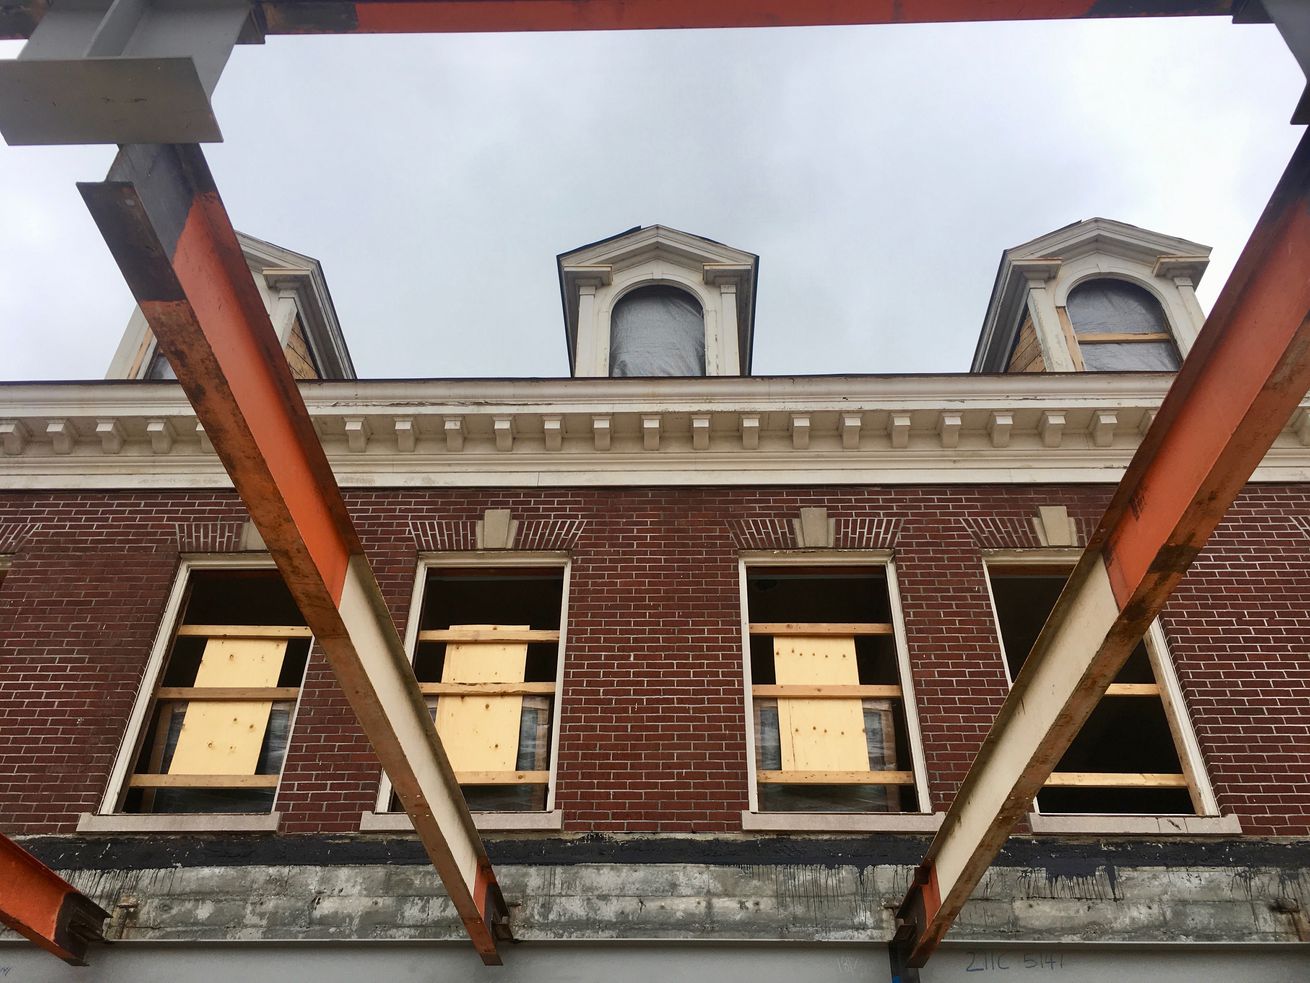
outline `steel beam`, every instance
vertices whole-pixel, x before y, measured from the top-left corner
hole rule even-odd
[[[201,151],[197,145],[133,145],[122,148],[105,182],[80,184],[79,189],[172,367],[376,752],[484,962],[499,963],[495,938],[507,925],[507,911],[490,864],[327,461]]]
[[[269,34],[321,34],[619,30],[838,25],[1165,16],[1228,15],[1233,0],[260,0],[255,4]],[[47,7],[49,0],[0,0],[0,37],[28,37]]]
[[[923,965],[1109,685],[1310,388],[1310,138],[1300,144],[1194,346],[1019,675],[926,856],[925,865],[902,906],[899,939],[909,965]]]
[[[102,924],[110,915],[8,837],[0,835],[0,922],[70,964],[84,966],[88,942],[103,940]]]

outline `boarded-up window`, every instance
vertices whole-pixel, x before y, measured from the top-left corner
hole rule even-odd
[[[1182,362],[1163,310],[1157,300],[1143,288],[1117,279],[1100,278],[1084,282],[1072,290],[1067,301],[1067,312],[1085,369],[1089,371],[1176,371]]]
[[[1185,766],[1178,729],[1180,708],[1171,703],[1159,681],[1146,640],[1137,646],[1037,797],[1037,806],[1042,813],[1192,815],[1202,811],[1199,794]],[[1016,679],[1067,579],[1067,569],[992,567],[989,572],[1009,678]]]
[[[439,735],[472,811],[544,811],[548,798],[552,736],[563,612],[563,570],[557,567],[457,568],[431,568],[425,580],[414,663],[415,673],[433,715]],[[393,794],[390,809],[402,808]]]
[[[262,813],[272,809],[310,646],[310,633],[276,570],[194,570],[190,575],[180,617],[145,723],[136,760],[122,797],[122,810],[131,813]]]
[[[761,811],[796,812],[887,812],[918,811],[898,653],[886,571],[877,567],[855,569],[753,568],[748,569],[747,590],[758,804]]]
[[[633,291],[621,299],[612,310],[610,330],[610,376],[615,377],[648,376],[704,376],[706,361],[704,315],[700,303],[691,294],[676,288],[665,286],[650,286]]]

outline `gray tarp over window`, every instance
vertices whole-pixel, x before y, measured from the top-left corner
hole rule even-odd
[[[615,377],[654,376],[705,376],[705,335],[703,310],[696,299],[680,289],[666,286],[652,286],[636,290],[620,300],[612,311],[610,337],[610,376]]]
[[[1096,279],[1081,284],[1070,293],[1066,309],[1076,335],[1098,333],[1131,334],[1169,333],[1170,328],[1157,300],[1140,287],[1116,279]],[[1157,342],[1087,343],[1080,346],[1085,368],[1092,371],[1138,370],[1177,370],[1181,362],[1175,345],[1167,340]]]

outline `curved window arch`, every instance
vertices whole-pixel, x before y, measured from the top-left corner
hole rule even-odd
[[[1121,371],[1125,370],[1174,371],[1180,367],[1181,359],[1165,314],[1158,300],[1142,287],[1119,279],[1096,278],[1077,285],[1069,294],[1066,308],[1085,368],[1090,371]]]
[[[633,290],[616,303],[611,313],[609,367],[611,377],[653,376],[704,376],[706,360],[704,314],[701,304],[693,295],[679,288],[663,285],[652,285]]]

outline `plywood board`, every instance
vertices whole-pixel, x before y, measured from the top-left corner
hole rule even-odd
[[[193,702],[189,704],[169,767],[169,774],[204,775],[234,775],[255,774],[272,706],[270,701],[225,701],[221,702]],[[287,646],[286,639],[215,638],[206,644],[194,684],[195,688],[274,687],[280,675]]]
[[[456,772],[513,772],[517,764],[519,732],[523,700],[523,695],[484,695],[473,696],[443,696],[438,700],[436,726],[452,766]],[[518,683],[524,680],[528,644],[521,641],[478,641],[447,643],[442,676],[442,683]],[[528,626],[495,626],[469,625],[451,627],[458,631],[473,630],[493,637],[498,632],[511,633],[524,631]]]
[[[863,723],[863,707],[860,699],[790,699],[778,698],[778,712],[782,771],[868,771],[869,761]],[[859,685],[854,639],[850,637],[814,636],[776,637],[774,647],[776,685]]]

